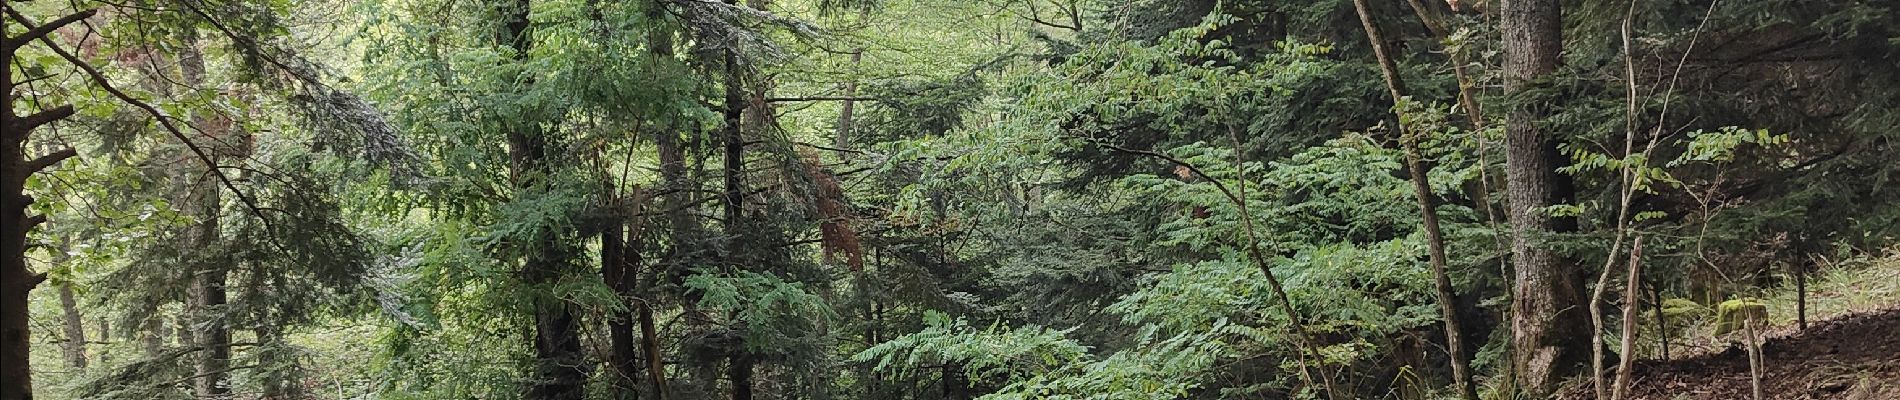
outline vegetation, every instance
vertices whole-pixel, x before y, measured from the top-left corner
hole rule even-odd
[[[1764,308],[1770,336],[1849,312],[1879,312],[1900,303],[1893,286],[1900,206],[1890,154],[1900,149],[1900,1],[1236,0],[75,0],[6,2],[0,174],[0,399],[1024,399],[1069,398],[1535,399],[1587,389],[1593,399],[1630,399],[1633,361],[1722,352],[1731,307]]]

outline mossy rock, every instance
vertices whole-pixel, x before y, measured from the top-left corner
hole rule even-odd
[[[1715,334],[1719,335],[1743,329],[1745,321],[1752,317],[1760,321],[1767,321],[1767,305],[1755,299],[1735,299],[1722,302],[1717,307],[1717,319],[1715,329]]]
[[[1663,301],[1661,309],[1664,316],[1672,325],[1677,325],[1707,317],[1711,313],[1710,309],[1692,300],[1681,298],[1670,298]]]
[[[1660,311],[1663,319],[1669,328],[1668,332],[1673,335],[1685,331],[1701,321],[1705,320],[1714,314],[1714,310],[1689,299],[1679,298],[1663,299]],[[1643,318],[1644,322],[1652,321],[1656,318],[1655,311],[1648,311]]]

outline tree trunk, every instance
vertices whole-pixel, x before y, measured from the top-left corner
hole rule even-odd
[[[727,376],[732,386],[732,400],[753,400],[753,362],[751,357],[742,354],[733,356],[729,360]]]
[[[1575,268],[1559,258],[1549,243],[1555,233],[1569,228],[1566,221],[1548,216],[1543,210],[1548,206],[1569,202],[1570,190],[1569,179],[1556,172],[1562,159],[1551,134],[1541,124],[1550,113],[1552,99],[1529,99],[1509,111],[1506,126],[1506,159],[1509,218],[1513,228],[1512,251],[1516,266],[1512,321],[1513,369],[1518,390],[1538,398],[1553,391],[1558,379],[1574,367],[1580,343],[1586,343],[1587,330],[1579,324],[1581,309]],[[1561,58],[1561,2],[1557,0],[1503,0],[1500,9],[1506,93],[1522,95],[1555,72]]]
[[[834,147],[841,149],[849,149],[851,144],[850,138],[852,133],[855,101],[858,91],[858,83],[855,77],[846,82],[840,108],[839,118],[836,130]],[[850,59],[851,67],[854,73],[861,61],[863,51],[861,47],[852,53]]]
[[[648,380],[655,398],[663,400],[669,398],[669,392],[666,380],[664,359],[657,332],[651,305],[648,300],[643,299],[638,302],[637,308],[641,334],[642,354],[646,357]]]
[[[0,82],[0,89],[6,92],[7,110],[0,111],[0,115],[7,116],[0,123],[6,129],[4,137],[0,139],[0,400],[32,399],[30,360],[28,294],[40,278],[27,269],[25,254],[26,233],[30,229],[25,210],[30,200],[23,195],[23,185],[27,174],[21,140],[27,132],[16,129],[12,109],[14,97],[11,88],[11,49],[5,50],[7,82]]]
[[[1404,126],[1400,108],[1408,92],[1396,67],[1396,63],[1387,51],[1383,36],[1373,18],[1366,0],[1353,0],[1354,7],[1377,60],[1393,101],[1393,128],[1398,132],[1422,220],[1422,229],[1426,236],[1430,267],[1433,273],[1437,300],[1442,315],[1455,392],[1462,399],[1476,399],[1465,355],[1462,330],[1457,311],[1455,290],[1448,276],[1445,243],[1425,164],[1418,146],[1418,133]]]
[[[162,317],[153,314],[150,318],[144,321],[145,328],[141,334],[140,338],[147,357],[156,357],[163,352],[163,348],[166,337],[165,331],[168,326]]]
[[[744,172],[743,111],[745,107],[743,72],[738,55],[732,49],[724,52],[724,124],[722,134],[724,150],[724,173],[723,214],[728,246],[726,253],[728,257],[738,254],[744,246],[743,212],[744,190],[743,176]],[[752,362],[741,343],[728,357],[728,367],[727,376],[732,386],[732,400],[752,400]]]
[[[87,343],[82,316],[78,308],[75,294],[71,282],[61,282],[56,286],[62,311],[64,322],[65,341],[62,345],[62,352],[68,367],[74,370],[82,370],[86,368],[88,363],[87,350]]]
[[[228,272],[221,263],[207,263],[215,265],[200,265],[204,268],[194,272],[192,283],[192,300],[189,304],[193,309],[194,326],[198,329],[192,336],[198,341],[194,344],[202,348],[195,366],[197,377],[194,384],[194,392],[199,398],[222,399],[231,393],[225,380],[232,355],[230,346],[231,336],[224,314],[228,296],[225,287],[225,282]],[[202,220],[197,228],[198,237],[193,239],[195,248],[201,249],[217,240],[219,226],[216,216],[218,208],[214,206],[220,197],[215,183],[208,181],[195,183],[205,203],[200,210]]]
[[[526,398],[538,400],[577,400],[583,398],[587,378],[585,353],[581,345],[577,312],[573,304],[553,296],[537,295],[533,301],[534,323],[535,376],[527,389]],[[515,121],[507,135],[510,170],[517,195],[548,192],[553,172],[547,153],[546,130],[536,121]],[[565,274],[577,251],[571,244],[562,242],[568,232],[553,232],[551,228],[537,230],[525,242],[526,252],[520,272],[527,284],[540,288],[552,286]],[[502,40],[514,51],[515,61],[526,61],[533,43],[529,16],[532,0],[516,0],[504,7]],[[523,86],[533,86],[531,79]]]
[[[26,116],[15,115],[16,92],[13,73],[14,59],[19,45],[44,36],[59,27],[93,15],[93,11],[84,11],[51,22],[36,34],[31,23],[20,23],[28,29],[19,36],[6,35],[0,46],[0,102],[4,109],[0,111],[0,400],[32,399],[33,395],[31,379],[29,293],[46,278],[28,269],[26,254],[28,233],[45,218],[40,215],[30,215],[25,211],[34,200],[23,193],[27,177],[76,154],[69,151],[53,153],[28,160],[26,152],[27,142],[34,128],[64,119],[74,113],[72,106],[48,107]]]
[[[729,234],[740,231],[739,227],[741,222],[744,197],[743,179],[744,169],[743,151],[744,147],[742,129],[745,104],[741,69],[737,55],[729,49],[724,56],[725,66],[725,86],[722,137],[724,154],[723,163],[724,171],[723,216]]]
[[[226,378],[232,353],[230,347],[231,335],[223,312],[229,296],[226,289],[227,267],[216,255],[198,254],[188,258],[194,261],[190,291],[192,298],[188,305],[198,331],[193,335],[198,341],[195,345],[201,347],[195,367],[194,393],[200,398],[221,399],[231,394]],[[191,211],[200,221],[188,238],[185,252],[204,252],[220,240],[221,188],[213,177],[218,171],[206,171],[196,182],[186,182],[191,192],[188,203],[196,208]],[[185,85],[189,88],[207,88],[205,61],[195,31],[187,34],[184,45],[179,50],[179,68]],[[225,138],[224,125],[214,113],[206,111],[193,112],[190,124],[209,138],[215,145]],[[214,159],[223,152],[212,151]]]
[[[612,397],[620,399],[638,398],[639,376],[638,352],[633,331],[634,318],[633,304],[640,296],[633,291],[637,278],[633,269],[638,263],[630,259],[638,254],[629,253],[628,242],[625,238],[625,220],[616,216],[605,226],[600,235],[602,280],[628,308],[613,312],[608,318],[607,326],[610,342],[609,364],[613,373],[607,378],[613,388]],[[614,207],[610,212],[618,216],[620,208]],[[617,194],[609,194],[614,198],[618,198]]]
[[[1637,236],[1633,242],[1629,261],[1624,298],[1623,317],[1618,369],[1615,378],[1611,399],[1620,400],[1629,392],[1632,376],[1633,363],[1636,356],[1634,349],[1637,332],[1636,327],[1639,316],[1637,311],[1640,307],[1641,263],[1643,237]]]

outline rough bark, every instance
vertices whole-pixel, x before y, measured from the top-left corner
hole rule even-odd
[[[1385,40],[1373,18],[1366,0],[1353,0],[1354,6],[1379,65],[1394,105],[1393,128],[1400,133],[1400,141],[1422,220],[1422,229],[1426,235],[1429,263],[1433,273],[1437,301],[1440,307],[1446,338],[1446,350],[1449,356],[1454,388],[1460,399],[1476,399],[1463,344],[1463,332],[1458,316],[1456,294],[1448,275],[1445,246],[1436,204],[1418,142],[1417,133],[1404,126],[1398,109],[1409,93],[1397,70],[1396,63],[1387,50]]]
[[[29,270],[26,261],[26,240],[28,231],[32,229],[26,209],[33,201],[24,194],[24,184],[30,172],[25,152],[26,141],[32,129],[21,116],[15,115],[16,94],[12,67],[16,51],[29,31],[18,37],[6,36],[0,43],[0,91],[5,107],[0,108],[0,400],[32,399],[30,359],[28,294],[37,284],[40,276]]]
[[[1548,242],[1555,233],[1568,228],[1566,221],[1551,217],[1543,210],[1550,205],[1567,203],[1571,192],[1568,178],[1556,173],[1561,159],[1552,133],[1541,125],[1553,106],[1547,100],[1523,95],[1557,70],[1561,48],[1561,2],[1557,0],[1503,0],[1499,11],[1506,93],[1517,95],[1519,103],[1510,108],[1506,125],[1506,162],[1509,211],[1507,215],[1513,227],[1512,252],[1515,265],[1512,325],[1513,367],[1518,390],[1535,398],[1549,393],[1579,358],[1578,347],[1586,342],[1587,331],[1577,322],[1582,319],[1575,267],[1560,258]]]
[[[670,396],[665,373],[664,355],[661,348],[651,305],[647,300],[643,299],[637,303],[638,318],[641,335],[642,354],[646,357],[647,365],[648,383],[655,398],[664,400]]]
[[[754,398],[752,382],[754,364],[751,357],[744,355],[737,355],[730,358],[727,373],[727,378],[732,384],[732,400],[750,400]]]

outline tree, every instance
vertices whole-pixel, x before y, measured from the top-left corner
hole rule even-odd
[[[1513,96],[1506,122],[1506,177],[1515,271],[1511,323],[1514,379],[1519,389],[1535,397],[1550,393],[1561,378],[1573,370],[1588,333],[1581,326],[1580,292],[1577,284],[1579,272],[1555,248],[1556,235],[1570,230],[1575,223],[1550,215],[1549,207],[1571,202],[1573,194],[1570,178],[1557,172],[1564,160],[1557,150],[1557,137],[1545,121],[1560,100],[1538,90],[1548,85],[1558,67],[1563,46],[1561,1],[1553,0],[1503,0],[1499,7],[1505,91]]]
[[[1353,0],[1354,7],[1371,46],[1393,101],[1393,114],[1391,129],[1397,131],[1421,217],[1421,228],[1425,234],[1436,294],[1446,337],[1446,351],[1449,355],[1454,389],[1461,399],[1476,399],[1463,342],[1463,332],[1457,307],[1456,294],[1447,271],[1447,256],[1443,231],[1440,225],[1438,208],[1419,146],[1421,132],[1405,125],[1407,118],[1401,114],[1409,98],[1403,79],[1399,74],[1396,63],[1386,50],[1386,41],[1374,19],[1366,0]],[[1468,115],[1475,115],[1475,103],[1465,100]],[[1464,87],[1462,67],[1459,68],[1460,86]]]
[[[16,35],[6,35],[0,41],[0,90],[6,109],[0,111],[0,221],[0,256],[0,366],[0,399],[31,399],[33,395],[31,379],[28,310],[28,293],[45,280],[45,275],[29,270],[26,259],[28,233],[46,220],[44,216],[27,214],[28,207],[35,201],[23,192],[28,177],[78,154],[70,148],[28,159],[28,141],[38,128],[72,116],[76,110],[71,104],[44,108],[27,115],[17,115],[15,109],[33,109],[31,105],[19,107],[25,98],[17,85],[14,66],[21,49],[37,40],[45,40],[53,31],[92,16],[96,12],[88,10],[68,15],[41,25],[30,22],[9,2],[5,8],[7,18],[27,29]]]

